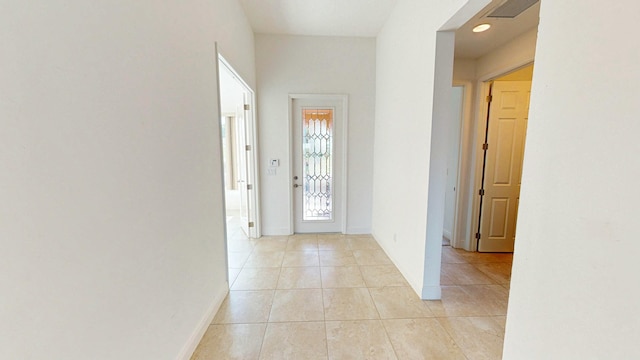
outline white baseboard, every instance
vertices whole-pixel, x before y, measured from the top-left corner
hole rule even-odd
[[[348,227],[346,230],[346,234],[350,234],[354,235],[359,234],[370,234],[371,232],[371,228],[369,227]]]
[[[422,300],[440,300],[441,298],[441,287],[439,286],[424,286],[422,290]]]
[[[199,344],[217,312],[222,304],[229,290],[229,284],[225,282],[226,286],[217,293],[212,302],[211,305],[195,329],[188,341],[185,345],[177,358],[179,360],[189,360],[195,351],[198,345]]]
[[[262,235],[265,236],[284,236],[291,235],[291,234],[288,228],[275,228],[263,227],[262,230]]]

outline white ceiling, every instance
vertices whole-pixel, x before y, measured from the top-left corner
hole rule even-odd
[[[398,0],[258,0],[240,0],[255,33],[300,35],[376,37]]]
[[[255,33],[324,36],[351,36],[376,37],[398,0],[239,0]],[[476,59],[536,26],[538,22],[539,2],[514,19],[482,18],[488,12],[504,2],[504,0],[493,0],[487,7],[456,32],[456,57],[461,58]],[[471,29],[476,25],[486,21],[493,25],[491,29],[483,33],[472,33]]]
[[[493,0],[492,2],[464,25],[456,31],[455,58],[475,59],[506,43],[516,37],[524,33],[538,25],[539,17],[540,1],[513,19],[503,18],[486,18],[485,15],[505,1],[503,0]],[[489,23],[493,26],[488,30],[482,33],[473,33],[472,28],[481,23]]]

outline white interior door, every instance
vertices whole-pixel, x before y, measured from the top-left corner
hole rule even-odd
[[[488,146],[485,165],[484,196],[482,202],[480,236],[478,251],[485,252],[512,252],[514,248],[515,237],[525,140],[528,117],[531,81],[495,81],[492,88],[492,100],[490,108],[487,142]]]
[[[342,100],[321,98],[292,99],[293,140],[293,194],[294,232],[299,233],[332,232],[342,232],[342,192],[343,176],[342,172],[343,154],[343,105]]]

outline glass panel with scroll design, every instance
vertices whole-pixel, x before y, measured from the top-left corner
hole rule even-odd
[[[333,134],[334,110],[330,108],[303,108],[302,140],[303,162],[303,221],[333,220],[333,200],[332,196],[333,182],[332,174]]]

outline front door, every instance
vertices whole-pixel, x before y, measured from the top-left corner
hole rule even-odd
[[[292,99],[293,127],[293,189],[294,233],[342,232],[342,160],[342,149],[343,107],[342,99],[313,98]]]
[[[517,214],[521,181],[523,156],[528,117],[531,81],[495,81],[492,87],[492,100],[490,106],[485,167],[484,187],[484,196],[482,203],[480,224],[480,239],[478,245],[478,251],[485,252],[513,252],[515,239]]]

